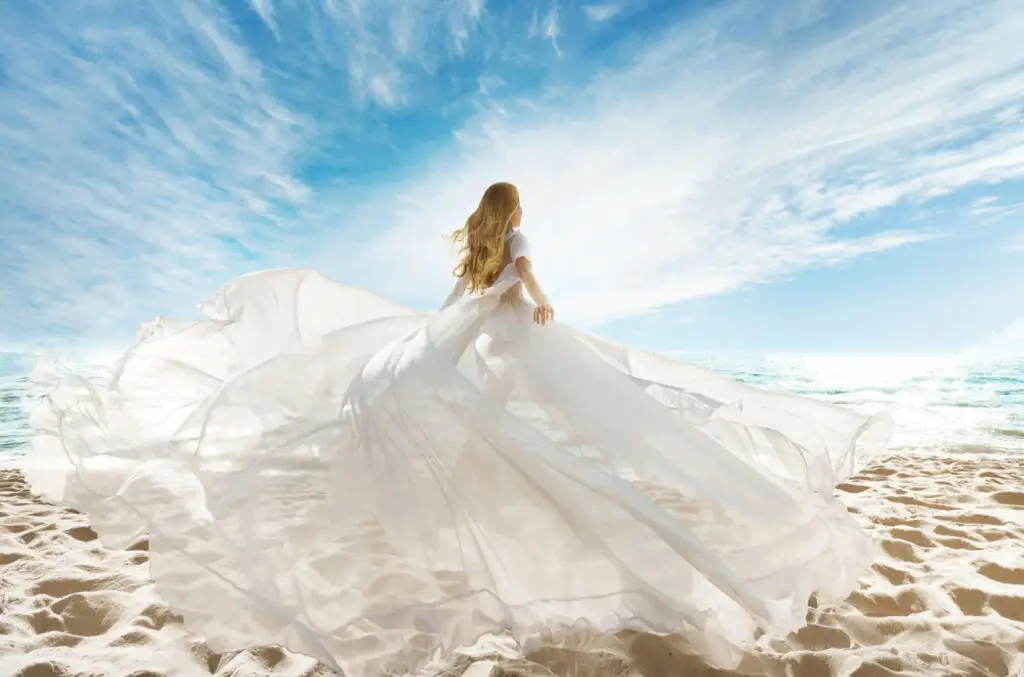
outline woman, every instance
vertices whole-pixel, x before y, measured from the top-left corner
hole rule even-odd
[[[38,431],[25,473],[39,492],[86,512],[107,546],[125,545],[148,531],[152,574],[161,594],[215,652],[274,643],[321,659],[352,677],[417,669],[435,653],[471,643],[483,633],[505,631],[527,644],[548,632],[612,631],[626,627],[683,634],[711,663],[730,667],[761,632],[780,636],[803,626],[809,595],[845,597],[871,559],[872,545],[831,491],[880,447],[886,435],[884,422],[801,397],[758,391],[696,368],[553,324],[554,312],[533,274],[516,187],[502,182],[490,187],[454,241],[462,246],[455,288],[440,312],[422,314],[305,270],[270,271],[235,279],[202,306],[208,319],[193,323],[157,322],[146,326],[106,387],[65,379],[33,421]]]

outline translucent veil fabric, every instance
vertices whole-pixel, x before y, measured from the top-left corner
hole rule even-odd
[[[831,490],[885,444],[887,423],[804,398],[758,391],[685,364],[599,339],[563,326],[532,324],[532,306],[501,304],[500,295],[519,281],[511,265],[492,289],[432,313],[416,312],[306,270],[275,270],[235,279],[202,305],[206,319],[191,324],[162,320],[146,325],[106,386],[66,377],[32,419],[37,434],[23,469],[37,492],[87,513],[105,545],[120,547],[149,534],[151,572],[160,593],[215,652],[273,643],[320,659],[351,677],[411,671],[489,632],[508,631],[527,647],[542,636],[580,630],[611,631],[627,627],[682,634],[713,663],[728,668],[760,632],[783,635],[803,625],[809,595],[845,597],[871,559],[874,549]]]

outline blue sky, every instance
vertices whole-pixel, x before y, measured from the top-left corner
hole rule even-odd
[[[490,182],[507,179],[519,184],[538,271],[563,319],[614,338],[661,350],[946,352],[981,342],[1024,314],[1024,10],[1018,0],[728,1],[609,0],[580,3],[524,0],[108,0],[87,3],[43,1],[0,3],[0,351],[50,346],[96,350],[127,346],[138,323],[156,316],[193,317],[196,304],[232,276],[265,267],[312,267],[421,309],[436,306],[447,293],[452,260],[441,235],[460,225]]]

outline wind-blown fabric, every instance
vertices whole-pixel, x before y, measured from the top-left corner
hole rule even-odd
[[[37,492],[87,513],[105,545],[118,547],[148,534],[151,572],[160,593],[215,652],[273,643],[320,659],[351,677],[409,671],[488,632],[509,632],[526,645],[547,633],[635,628],[684,634],[711,662],[728,668],[761,631],[780,636],[803,626],[809,595],[845,597],[871,560],[874,546],[833,496],[833,487],[865,463],[885,444],[887,422],[802,397],[759,391],[701,369],[554,324],[535,325],[529,304],[502,304],[501,295],[520,281],[512,264],[485,294],[456,299],[434,314],[417,312],[308,270],[274,270],[235,279],[202,305],[206,319],[191,323],[159,320],[147,326],[104,385],[66,377],[32,418],[37,435],[23,469]]]

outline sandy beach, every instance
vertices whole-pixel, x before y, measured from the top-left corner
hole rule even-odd
[[[443,665],[430,668],[449,677],[545,676],[642,677],[723,677],[741,674],[786,677],[984,676],[1021,677],[1024,670],[1024,460],[981,453],[887,458],[839,487],[841,498],[879,544],[875,564],[862,578],[861,589],[840,605],[811,605],[807,627],[785,639],[768,642],[747,655],[737,672],[712,670],[672,638],[626,632],[613,636],[587,637],[541,649],[522,658],[503,637],[488,637]],[[123,550],[103,549],[84,516],[35,499],[17,470],[0,472],[0,677],[164,677],[281,675],[291,677],[335,674],[317,661],[272,647],[258,647],[232,654],[214,655],[200,637],[191,635],[155,591],[148,577],[147,542],[140,541]]]

